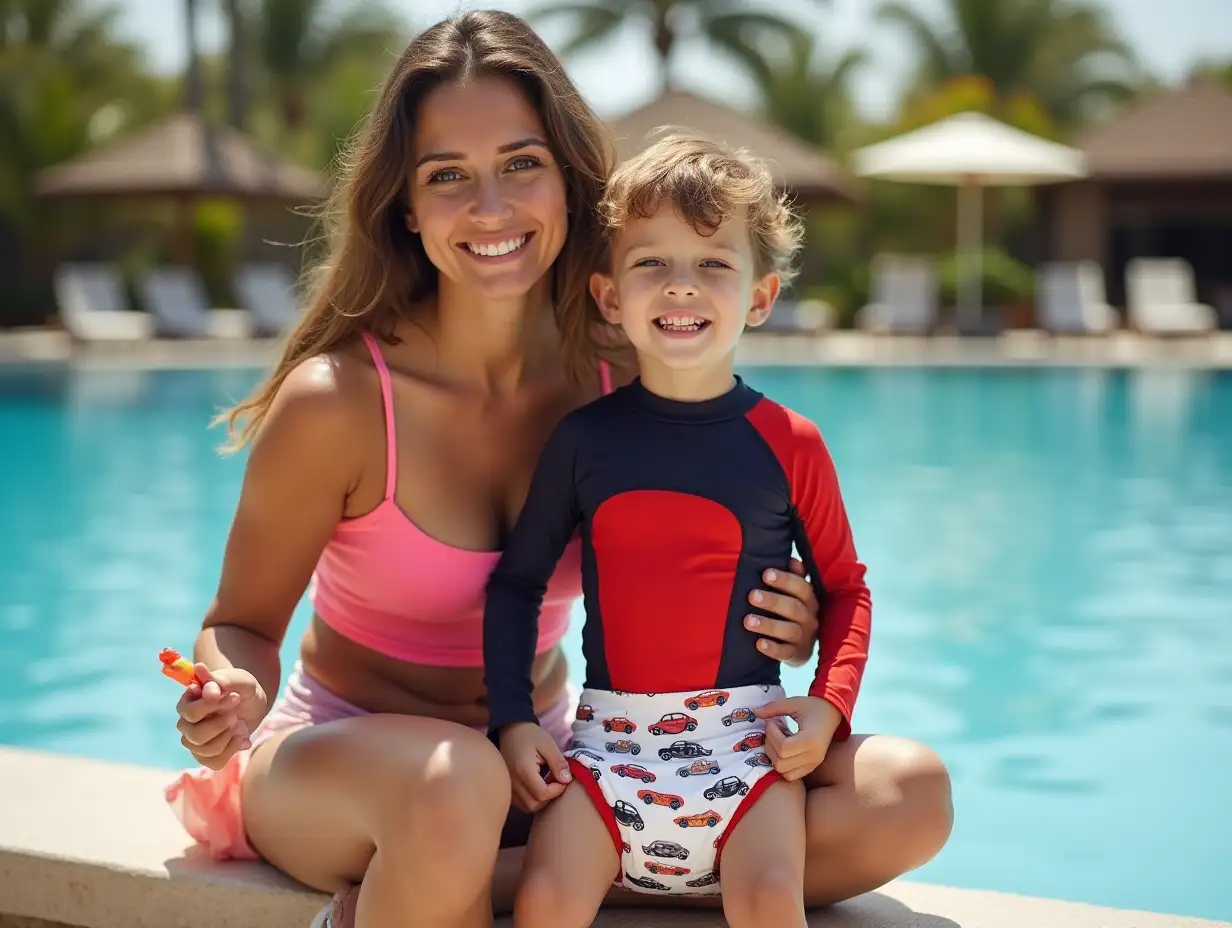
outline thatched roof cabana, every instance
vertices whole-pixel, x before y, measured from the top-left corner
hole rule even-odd
[[[781,186],[792,191],[803,201],[855,201],[855,184],[842,168],[823,152],[783,130],[742,112],[697,95],[679,90],[670,90],[648,104],[608,122],[617,140],[618,155],[622,160],[639,151],[652,141],[656,130],[667,127],[689,130],[734,147],[744,148],[767,162]]]

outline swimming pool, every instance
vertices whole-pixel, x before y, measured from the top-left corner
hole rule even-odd
[[[875,600],[873,651],[856,719],[857,729],[890,731],[924,740],[941,752],[954,774],[958,822],[950,846],[915,879],[1232,920],[1232,884],[1225,878],[1232,792],[1219,785],[1232,769],[1232,375],[1197,371],[790,369],[744,370],[753,384],[820,422],[837,463]],[[222,434],[204,425],[217,406],[244,393],[260,372],[251,370],[87,371],[48,367],[0,371],[0,743],[170,767],[186,762],[173,727],[175,686],[158,675],[153,656],[164,644],[188,648],[214,587],[243,462],[212,453]],[[308,614],[301,604],[283,657],[289,660]],[[803,691],[810,668],[786,674],[788,689]],[[581,668],[576,623],[569,642],[572,665]]]

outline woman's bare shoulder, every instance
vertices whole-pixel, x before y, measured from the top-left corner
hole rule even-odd
[[[327,446],[332,442],[345,442],[355,438],[365,419],[356,414],[370,406],[373,374],[371,360],[348,343],[328,351],[305,358],[297,363],[278,387],[260,432],[275,432],[289,443]],[[335,453],[343,449],[335,446]]]

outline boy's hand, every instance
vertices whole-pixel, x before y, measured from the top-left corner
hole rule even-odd
[[[833,736],[841,721],[841,714],[833,704],[820,697],[804,696],[784,698],[769,704],[755,711],[758,718],[771,720],[766,729],[765,750],[772,760],[774,768],[785,780],[792,781],[802,778],[814,770],[824,760]],[[776,721],[779,716],[791,717],[799,729],[793,734],[788,734],[782,723]]]
[[[527,812],[535,812],[563,793],[571,778],[569,767],[554,739],[538,723],[518,722],[506,726],[500,731],[499,742],[501,752],[511,776],[513,802],[516,807]],[[543,767],[548,767],[550,780],[545,783]]]

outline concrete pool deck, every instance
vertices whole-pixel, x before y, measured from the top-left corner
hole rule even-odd
[[[0,748],[0,928],[305,928],[325,899],[260,863],[214,863],[192,846],[161,798],[169,771],[102,762],[23,749]],[[1216,928],[1230,924],[1195,918],[1097,907],[1000,893],[942,887],[903,880],[840,905],[811,913],[812,928]],[[719,913],[649,910],[606,910],[594,924],[598,928],[719,928],[725,923]]]
[[[927,336],[889,336],[842,330],[814,336],[751,334],[743,339],[738,353],[738,363],[749,365],[896,366],[999,366],[1022,367],[1075,366],[1114,368],[1173,367],[1232,370],[1232,331],[1220,331],[1199,337],[1156,338],[1122,330],[1106,336],[1054,336],[1034,330],[1013,330],[994,337]],[[92,368],[265,367],[273,362],[281,344],[271,340],[155,340],[107,344],[74,342],[66,332],[54,328],[0,332],[0,364],[57,362]]]

